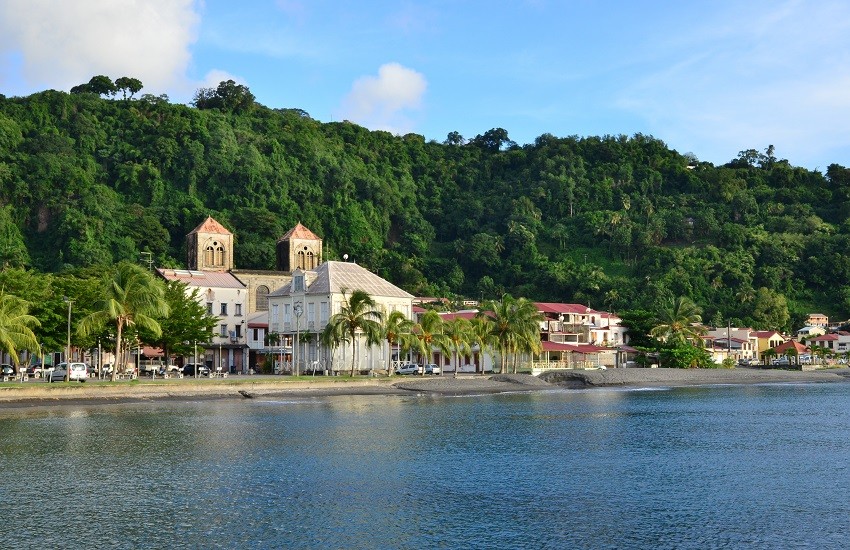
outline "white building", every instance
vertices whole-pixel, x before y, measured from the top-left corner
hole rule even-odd
[[[324,349],[318,342],[319,336],[332,316],[340,312],[343,304],[353,291],[360,290],[370,295],[385,318],[393,311],[400,311],[411,320],[413,296],[355,263],[328,261],[309,271],[297,269],[293,272],[291,282],[269,294],[268,330],[270,335],[276,335],[278,348],[266,350],[275,355],[276,371],[303,373],[315,369],[322,371],[344,372],[351,368],[352,343],[346,343],[334,350]],[[385,341],[380,346],[366,346],[365,342],[359,341],[355,370],[360,372],[386,369],[390,360],[390,351]]]

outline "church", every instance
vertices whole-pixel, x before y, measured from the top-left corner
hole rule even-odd
[[[265,347],[265,336],[268,325],[268,295],[275,290],[289,284],[294,270],[313,270],[322,263],[322,239],[299,223],[278,239],[276,246],[276,270],[241,270],[234,267],[234,235],[214,218],[208,217],[187,235],[187,270],[158,268],[157,272],[166,280],[177,280],[187,284],[188,290],[199,289],[200,298],[210,314],[219,317],[219,327],[212,342],[196,343],[199,350],[197,361],[206,364],[213,371],[247,372],[264,359],[257,353]]]

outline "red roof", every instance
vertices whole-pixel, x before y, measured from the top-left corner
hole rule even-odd
[[[318,236],[299,222],[278,240],[291,239],[316,240],[322,240]]]
[[[601,313],[591,309],[587,305],[576,304],[552,303],[534,302],[539,311],[545,313],[554,313],[591,314],[596,314]]]
[[[826,334],[815,337],[809,339],[810,342],[825,341],[835,341],[839,339],[838,334]]]
[[[460,311],[462,312],[448,313],[439,313],[440,317],[445,321],[449,321],[456,318],[461,318],[469,320],[473,319],[477,316],[478,312],[476,311]]]
[[[587,344],[574,344],[560,343],[548,341],[541,342],[543,351],[571,352],[586,353],[596,353],[606,351],[611,351],[611,348],[604,347]]]
[[[777,354],[782,354],[793,348],[799,353],[804,352],[811,351],[806,346],[800,343],[793,340],[790,340],[777,346],[774,350]]]
[[[208,217],[189,234],[200,233],[200,232],[230,235],[233,234],[222,225],[211,217]]]

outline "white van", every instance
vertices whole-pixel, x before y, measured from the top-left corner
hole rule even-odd
[[[72,362],[70,365],[70,373],[69,380],[76,380],[84,383],[88,377],[88,370],[85,363],[77,362]],[[64,381],[68,373],[69,363],[61,363],[46,375],[48,382]]]

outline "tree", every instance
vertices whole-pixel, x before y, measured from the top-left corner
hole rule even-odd
[[[111,323],[115,325],[115,353],[116,361],[120,361],[122,356],[122,340],[126,329],[133,327],[148,331],[155,337],[160,337],[162,330],[157,319],[169,315],[169,308],[164,296],[164,285],[147,271],[135,264],[121,261],[115,268],[112,274],[104,279],[103,298],[95,304],[95,311],[82,319],[77,326],[77,331],[83,336],[93,333]],[[116,380],[118,368],[112,368],[112,380]]]
[[[32,329],[41,325],[34,316],[29,314],[29,303],[13,295],[0,292],[0,351],[8,354],[16,367],[19,363],[18,353],[23,350],[39,351],[39,343]]]
[[[525,298],[514,299],[510,294],[504,294],[501,301],[490,303],[488,309],[484,314],[490,318],[493,324],[491,335],[499,351],[500,357],[500,373],[506,372],[508,355],[513,354],[514,358],[514,373],[517,367],[517,354],[521,351],[533,351],[541,349],[539,321],[543,319],[534,303]]]
[[[200,301],[200,288],[194,288],[187,294],[187,285],[180,281],[167,281],[164,285],[164,293],[163,297],[168,307],[169,315],[158,319],[161,331],[159,337],[148,331],[140,331],[140,337],[142,341],[162,349],[167,360],[174,353],[181,354],[189,353],[193,346],[192,342],[207,342],[211,341],[218,323],[218,318],[208,314],[206,307]]]
[[[233,80],[228,80],[220,83],[216,89],[208,88],[202,88],[197,91],[193,100],[193,105],[199,109],[217,109],[237,113],[242,113],[251,109],[254,105],[255,97],[246,86],[238,84]]]
[[[121,91],[125,100],[132,97],[135,93],[140,91],[143,87],[142,83],[139,79],[128,77],[121,77],[116,79],[114,84],[117,91]]]
[[[467,355],[471,352],[471,347],[470,342],[473,337],[472,326],[469,320],[461,317],[456,317],[446,322],[445,321],[443,331],[450,351],[452,356],[452,361],[455,366],[454,371],[454,377],[457,377],[460,366],[460,357]]]
[[[434,347],[443,350],[447,349],[446,344],[447,340],[443,332],[443,320],[435,310],[427,310],[420,318],[419,322],[414,325],[413,332],[417,338],[417,349],[425,363],[431,363],[433,358],[433,353]]]
[[[414,325],[413,321],[409,319],[400,311],[394,310],[386,318],[383,328],[384,336],[388,344],[388,357],[387,372],[390,377],[393,372],[392,366],[393,346],[402,342],[410,337]],[[400,356],[400,348],[403,346],[399,346],[398,352]]]
[[[656,326],[649,332],[652,336],[672,345],[685,345],[691,340],[697,339],[702,333],[702,329],[698,324],[702,322],[701,309],[689,298],[685,296],[680,296],[663,304],[656,314]]]
[[[343,302],[339,313],[332,315],[323,333],[322,341],[336,348],[341,342],[350,341],[352,345],[351,370],[350,377],[354,376],[358,343],[358,336],[362,333],[366,338],[367,345],[374,345],[380,343],[382,331],[381,329],[382,313],[376,309],[376,302],[369,294],[361,290],[354,290],[349,297],[347,289],[343,289]]]

